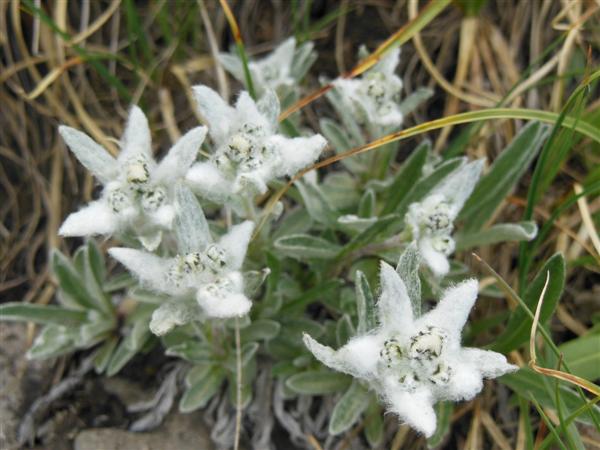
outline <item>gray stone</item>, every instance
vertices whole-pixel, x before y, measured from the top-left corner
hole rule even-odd
[[[10,450],[18,448],[17,439],[17,430],[21,420],[22,411],[26,408],[26,403],[30,403],[48,387],[51,377],[51,363],[44,361],[26,361],[25,354],[28,349],[27,340],[27,328],[25,324],[0,322],[0,450]]]
[[[74,450],[201,450],[213,450],[214,448],[210,441],[209,432],[203,423],[200,413],[184,414],[172,413],[162,425],[154,431],[146,433],[138,433],[109,428],[101,428],[84,430],[77,435],[74,444]]]

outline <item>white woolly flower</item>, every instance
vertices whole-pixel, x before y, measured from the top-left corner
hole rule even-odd
[[[251,303],[244,293],[244,282],[241,270],[254,227],[254,222],[247,221],[234,226],[216,242],[212,238],[207,221],[197,200],[187,187],[179,184],[174,187],[175,195],[176,218],[173,229],[178,247],[178,254],[173,257],[161,257],[151,253],[129,248],[110,248],[109,253],[140,279],[142,285],[152,290],[168,294],[171,300],[154,311],[150,325],[151,331],[160,336],[175,327],[203,317],[226,318],[245,315],[251,309]]]
[[[110,235],[120,232],[131,232],[138,237],[144,246],[151,251],[157,248],[162,238],[162,230],[171,228],[174,217],[174,209],[172,205],[172,187],[175,180],[183,177],[196,158],[197,152],[206,135],[206,127],[196,127],[184,135],[170,150],[163,160],[157,165],[152,156],[150,131],[146,117],[140,108],[132,106],[121,142],[121,152],[116,159],[86,134],[67,126],[59,126],[59,132],[75,156],[103,185],[103,190],[100,198],[78,211],[69,215],[59,230],[59,234],[65,236]]]
[[[249,62],[248,67],[257,95],[261,96],[269,90],[279,91],[281,88],[292,87],[303,77],[307,65],[311,65],[313,44],[309,41],[296,48],[296,39],[292,37],[285,40],[267,56],[259,60]],[[237,54],[220,53],[218,58],[228,72],[245,84],[244,68],[241,60]]]
[[[400,49],[396,48],[388,52],[382,59],[359,78],[349,79],[339,78],[334,81],[334,85],[340,93],[344,102],[358,120],[363,123],[367,122],[381,126],[400,126],[403,121],[403,115],[400,106],[400,95],[403,85],[402,81],[395,73],[399,61]]]
[[[332,369],[346,373],[365,381],[379,394],[390,410],[396,414],[405,422],[428,437],[434,433],[436,426],[436,417],[433,406],[436,402],[444,400],[458,401],[472,399],[483,387],[483,378],[494,378],[518,369],[515,365],[508,364],[504,356],[495,352],[461,347],[461,332],[477,296],[478,284],[474,279],[465,281],[447,290],[435,309],[418,318],[414,317],[406,286],[395,269],[382,261],[380,274],[382,291],[377,305],[380,327],[366,334],[354,337],[345,345],[336,351],[317,342],[308,335],[304,334],[304,342],[317,359]]]
[[[187,180],[191,188],[198,194],[214,202],[233,205],[238,211],[242,199],[266,192],[267,182],[274,178],[293,175],[316,160],[326,145],[325,139],[320,135],[306,137],[288,138],[277,133],[279,109],[279,102],[273,91],[268,91],[257,103],[245,92],[241,93],[234,108],[230,106],[213,90],[205,86],[195,86],[194,91],[200,113],[207,121],[210,135],[217,149],[207,161],[195,164],[187,173]]]
[[[458,168],[437,186],[433,190],[423,201],[411,204],[405,217],[405,222],[411,233],[412,240],[416,242],[425,263],[436,276],[445,276],[449,271],[450,265],[447,257],[454,252],[455,242],[452,236],[454,228],[454,221],[477,183],[483,167],[484,160],[482,159],[464,165]]]

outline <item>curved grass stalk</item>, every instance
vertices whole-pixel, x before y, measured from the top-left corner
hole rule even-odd
[[[253,99],[256,99],[256,95],[254,86],[248,65],[248,59],[240,30],[234,15],[229,6],[226,0],[220,0],[220,3],[230,27],[236,46],[240,58],[242,62],[245,80],[248,92]]]
[[[420,14],[403,26],[382,43],[375,51],[365,58],[360,61],[354,68],[339,76],[342,78],[352,78],[361,74],[373,66],[389,51],[399,46],[408,41],[434,19],[450,2],[450,0],[430,0],[426,7],[422,10]],[[283,121],[292,114],[320,97],[333,88],[333,84],[330,83],[304,97],[280,114],[279,121]],[[225,0],[220,0],[223,4]]]
[[[282,188],[272,196],[265,208],[262,218],[255,231],[253,239],[257,236],[264,225],[274,206],[294,183],[307,173],[313,170],[327,166],[351,156],[364,153],[390,143],[448,126],[494,119],[513,119],[536,120],[548,123],[557,123],[560,114],[540,110],[513,108],[493,108],[484,110],[461,113],[423,123],[385,136],[361,146],[333,156],[317,163],[299,172]],[[571,128],[599,143],[600,143],[600,130],[589,123],[566,115],[561,123],[562,127]]]
[[[537,361],[535,340],[541,311],[541,308],[550,278],[550,274],[548,271],[545,283],[540,296],[533,320],[530,336],[530,358],[529,365],[535,372],[577,385],[596,396],[600,396],[600,386],[578,376],[558,370],[546,368],[537,365]]]

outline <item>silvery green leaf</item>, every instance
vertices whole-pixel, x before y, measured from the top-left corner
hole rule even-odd
[[[292,234],[299,234],[306,233],[311,228],[313,221],[309,214],[307,212],[305,208],[299,207],[285,214],[281,221],[275,230],[272,236],[275,239]]]
[[[244,283],[244,292],[247,297],[250,298],[254,297],[258,292],[270,273],[270,269],[265,268],[260,271],[247,271],[243,273]]]
[[[299,260],[310,259],[332,259],[337,255],[341,248],[340,246],[324,239],[309,235],[297,234],[282,237],[276,240],[274,244],[277,249],[281,251],[285,255]]]
[[[549,130],[548,126],[535,122],[529,122],[501,153],[491,166],[487,174],[482,177],[460,214],[459,219],[465,223],[465,229],[471,231],[479,230],[489,219],[500,204],[526,171],[537,154],[548,135]]]
[[[357,307],[358,323],[357,333],[360,335],[364,334],[375,328],[377,324],[376,317],[375,299],[367,279],[363,272],[357,270],[355,278],[355,291]]]
[[[59,126],[59,132],[73,153],[85,168],[89,170],[102,184],[108,183],[115,177],[118,170],[117,162],[103,147],[98,144],[87,135],[73,128],[66,126]]]
[[[366,142],[361,129],[356,120],[345,105],[338,88],[334,88],[327,92],[325,95],[327,99],[332,105],[342,121],[345,129],[349,132],[352,137],[352,141],[356,143],[357,146],[364,145]]]
[[[348,173],[344,172],[327,174],[319,188],[327,200],[328,204],[335,205],[335,209],[339,210],[349,208],[355,208],[360,196],[360,183],[355,177]]]
[[[339,346],[348,341],[355,333],[355,329],[350,318],[346,313],[336,322],[336,338]]]
[[[169,356],[175,356],[194,363],[211,363],[216,358],[212,347],[208,344],[189,339],[178,344],[167,347],[165,354]]]
[[[431,141],[425,140],[415,148],[403,164],[398,172],[393,178],[388,190],[388,198],[383,209],[383,213],[386,214],[393,212],[411,190],[415,184],[421,177],[423,173],[423,169],[426,163],[428,154],[431,152]]]
[[[351,214],[338,217],[338,223],[344,227],[352,230],[356,232],[362,232],[371,226],[379,220],[379,217],[374,217],[364,218]]]
[[[51,261],[52,269],[57,279],[62,294],[61,298],[65,301],[65,306],[82,309],[95,309],[96,306],[92,299],[92,296],[88,290],[82,277],[73,266],[69,259],[58,250],[54,249],[51,255]]]
[[[49,324],[69,326],[75,326],[84,323],[87,319],[87,313],[83,311],[79,310],[70,309],[58,306],[34,304],[19,302],[0,303],[0,321],[11,321],[32,322],[40,324]]]
[[[405,116],[412,112],[425,101],[432,97],[433,93],[433,90],[426,88],[419,88],[404,99],[402,101],[399,106],[400,112]]]
[[[358,208],[358,216],[365,218],[373,217],[375,214],[375,209],[376,203],[375,194],[373,190],[367,189],[364,193],[360,200]]]
[[[529,241],[535,238],[538,228],[534,221],[523,221],[525,222],[498,224],[494,225],[486,229],[472,232],[466,231],[459,233],[455,236],[457,250],[463,250],[485,245],[490,245],[501,242],[510,241]]]
[[[177,213],[174,225],[174,229],[179,251],[182,254],[198,251],[205,248],[212,240],[207,220],[199,203],[194,194],[184,184],[178,184],[175,189],[175,196],[177,208]]]
[[[220,367],[212,367],[210,371],[208,371],[202,379],[198,378],[194,384],[188,387],[188,388],[184,393],[179,404],[179,410],[184,413],[190,412],[200,408],[203,408],[219,390],[225,378],[225,373]]]
[[[106,338],[109,334],[115,330],[116,324],[116,320],[109,318],[100,318],[90,323],[83,324],[79,329],[79,338],[77,342],[77,348],[86,348],[91,346]]]
[[[328,118],[322,118],[319,122],[322,133],[330,143],[337,154],[342,153],[351,149],[354,147],[351,140],[343,129],[334,121]],[[368,168],[364,163],[364,155],[358,155],[347,158],[343,158],[340,163],[353,173],[363,173]]]
[[[384,425],[382,418],[383,414],[377,400],[375,395],[371,394],[367,409],[365,413],[365,428],[364,432],[368,443],[373,448],[377,447],[381,442],[383,438]]]
[[[420,256],[416,243],[412,242],[403,252],[399,260],[396,270],[405,284],[408,295],[410,299],[414,316],[418,318],[421,314],[421,285],[419,276]]]
[[[94,357],[94,363],[95,369],[98,374],[102,373],[106,368],[118,343],[118,337],[112,337],[104,342],[97,350]]]
[[[386,236],[390,234],[390,230],[394,229],[399,222],[401,222],[401,218],[395,214],[388,215],[379,217],[372,225],[356,236],[355,236],[345,245],[341,251],[340,256],[346,255],[358,249],[371,243],[381,236]]]
[[[312,219],[319,223],[330,226],[334,225],[339,214],[329,203],[327,199],[319,187],[312,183],[306,183],[302,181],[297,181],[295,185],[302,197],[305,207]]]
[[[97,309],[110,316],[113,315],[114,308],[110,298],[103,290],[104,277],[105,273],[104,260],[101,253],[92,240],[89,240],[87,245],[83,247],[84,265],[83,270],[85,283],[87,288],[90,293],[92,299],[96,305]]]
[[[317,54],[313,51],[314,47],[314,42],[307,41],[296,48],[292,62],[290,71],[290,75],[297,81],[302,80],[312,65],[313,65],[317,58]]]
[[[278,335],[281,328],[280,324],[276,321],[265,319],[260,319],[253,322],[248,326],[241,330],[241,339],[246,342],[251,341],[268,340],[272,339]]]
[[[59,356],[74,351],[76,347],[74,336],[69,331],[66,327],[57,325],[46,325],[41,331],[34,341],[27,353],[27,359],[42,359]]]
[[[295,393],[303,395],[324,395],[342,391],[350,385],[352,379],[348,376],[337,372],[321,371],[308,371],[299,373],[290,377],[286,381],[286,385]]]
[[[353,381],[348,389],[337,403],[332,413],[329,423],[329,433],[332,435],[338,435],[348,430],[357,423],[363,411],[367,408],[370,395],[368,391],[357,381]]]
[[[434,188],[457,169],[463,166],[466,162],[466,158],[462,157],[458,157],[456,158],[448,159],[435,168],[430,174],[423,177],[419,180],[415,182],[397,205],[395,210],[399,215],[404,216],[410,204],[420,201],[428,195]]]

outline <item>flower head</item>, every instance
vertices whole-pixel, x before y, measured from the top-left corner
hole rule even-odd
[[[221,318],[241,316],[247,313],[251,306],[251,302],[244,294],[244,284],[241,269],[254,226],[253,222],[247,221],[234,226],[215,243],[212,238],[205,218],[199,205],[191,192],[185,187],[180,185],[175,188],[177,214],[174,229],[178,243],[178,254],[172,257],[160,257],[151,253],[129,248],[110,248],[109,253],[139,278],[142,284],[153,290],[167,294],[173,299],[155,311],[150,327],[157,334],[164,334],[174,326],[186,323],[193,317],[203,316]]]
[[[170,150],[164,159],[158,165],[152,157],[150,132],[146,117],[140,108],[132,106],[121,144],[121,152],[116,159],[87,135],[70,127],[64,126],[59,127],[59,131],[66,143],[77,158],[103,185],[101,197],[80,210],[68,216],[58,232],[64,236],[84,236],[98,234],[110,235],[120,232],[132,231],[137,236],[146,248],[153,251],[160,243],[163,229],[170,229],[174,218],[173,197],[173,181],[183,177],[195,159],[199,148],[206,134],[206,127],[196,127],[184,135]]]
[[[382,261],[380,274],[382,291],[377,305],[379,327],[365,334],[354,337],[345,345],[336,351],[317,342],[308,335],[304,334],[304,341],[309,350],[323,363],[331,368],[351,375],[365,381],[379,394],[390,410],[411,426],[430,437],[436,429],[436,416],[432,405],[442,400],[458,401],[472,399],[483,387],[482,378],[493,378],[518,369],[514,365],[508,364],[504,356],[494,352],[461,347],[461,331],[477,296],[478,284],[474,279],[465,281],[447,290],[435,309],[420,317],[414,316],[406,286],[396,270]]]
[[[403,115],[400,108],[400,95],[403,85],[402,81],[395,73],[399,61],[400,49],[397,48],[389,52],[375,65],[359,78],[350,79],[338,78],[334,84],[342,96],[343,101],[359,121],[384,126],[400,126],[403,121]]]
[[[303,76],[315,57],[312,42],[307,42],[298,47],[294,37],[285,40],[267,56],[259,60],[249,62],[248,66],[257,94],[261,96],[270,90],[278,91],[282,88],[293,87]],[[229,71],[238,81],[245,82],[244,71],[242,62],[237,54],[220,53],[218,58],[228,72]]]
[[[200,195],[212,201],[238,206],[243,198],[266,192],[267,182],[274,178],[293,174],[315,161],[326,145],[325,139],[319,134],[308,137],[288,138],[277,133],[277,118],[279,114],[279,102],[274,92],[268,91],[257,103],[245,92],[241,93],[234,108],[230,106],[213,90],[205,86],[196,86],[194,90],[200,113],[206,120],[216,149],[208,160],[194,165],[187,174],[187,180],[191,188]]]
[[[442,276],[448,273],[450,266],[447,257],[454,252],[455,242],[452,236],[454,228],[454,222],[465,202],[472,192],[480,176],[484,160],[482,159],[464,165],[458,168],[437,186],[433,190],[423,201],[411,204],[405,217],[405,222],[411,232],[412,240],[417,242],[419,250],[426,264],[436,276]]]

